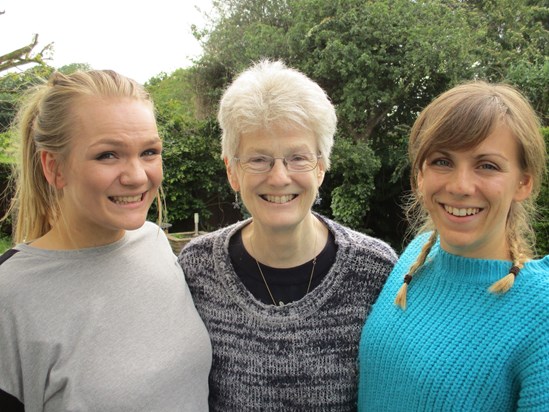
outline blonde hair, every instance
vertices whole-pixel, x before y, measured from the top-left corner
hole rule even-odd
[[[337,121],[335,109],[324,90],[316,83],[301,72],[286,66],[280,61],[262,60],[240,74],[226,90],[221,99],[218,115],[218,119],[222,132],[222,157],[230,160],[236,156],[242,133],[266,130],[273,126],[288,127],[299,127],[311,131],[317,139],[320,153],[326,170],[330,168],[330,156],[333,144]]]
[[[113,98],[130,98],[148,103],[154,112],[152,100],[143,87],[133,80],[109,70],[76,71],[68,76],[58,72],[53,73],[48,81],[30,90],[19,110],[15,125],[19,139],[19,158],[14,171],[15,193],[10,206],[2,220],[15,213],[13,236],[14,243],[31,241],[44,235],[61,216],[59,205],[60,193],[45,179],[40,160],[40,152],[45,150],[59,155],[65,161],[70,151],[70,143],[74,133],[73,126],[74,118],[72,108],[78,105],[80,99],[84,97]],[[161,222],[163,211],[160,189],[157,194],[158,210],[158,221]]]
[[[410,177],[412,191],[406,207],[406,213],[412,229],[416,234],[432,230],[431,236],[407,274],[404,283],[398,293],[395,302],[402,307],[406,308],[406,291],[412,277],[423,264],[430,250],[437,240],[437,234],[433,222],[424,208],[418,188],[418,175],[427,157],[433,152],[441,149],[450,150],[466,150],[477,146],[502,122],[509,128],[519,145],[519,163],[521,170],[531,176],[533,183],[531,195],[522,202],[513,202],[509,211],[506,224],[506,234],[513,265],[508,275],[493,284],[488,290],[495,293],[504,293],[512,287],[515,277],[526,261],[534,256],[535,235],[530,223],[535,215],[535,201],[539,193],[547,166],[547,154],[539,120],[526,98],[515,88],[506,84],[490,84],[480,80],[459,85],[440,95],[423,110],[412,127],[408,145],[408,153],[411,166]]]

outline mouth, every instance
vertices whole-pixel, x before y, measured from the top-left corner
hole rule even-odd
[[[279,196],[271,195],[261,195],[260,197],[264,200],[271,203],[282,204],[289,202],[296,198],[297,196],[296,194],[292,194],[290,195],[283,195]]]
[[[141,194],[133,196],[110,196],[109,199],[112,202],[118,205],[125,205],[133,203],[140,202],[143,198],[144,197],[144,193]]]
[[[478,208],[458,208],[454,207],[444,204],[443,206],[446,212],[454,216],[460,217],[469,216],[475,215],[481,212],[484,209]]]

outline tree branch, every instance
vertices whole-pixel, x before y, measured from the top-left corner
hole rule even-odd
[[[4,55],[0,56],[0,72],[29,63],[44,64],[44,60],[51,59],[46,56],[47,52],[51,51],[53,47],[53,43],[50,43],[44,47],[41,51],[35,54],[31,53],[38,43],[38,34],[34,34],[33,38],[30,44],[8,53]],[[1,11],[0,14],[4,14]]]

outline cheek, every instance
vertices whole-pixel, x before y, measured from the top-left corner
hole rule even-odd
[[[159,186],[162,182],[163,178],[163,172],[162,161],[149,165],[147,175],[148,173],[149,178],[151,181],[155,186]]]

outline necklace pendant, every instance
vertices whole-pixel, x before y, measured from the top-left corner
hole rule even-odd
[[[284,302],[283,301],[279,301],[279,305],[280,307],[284,306]]]

